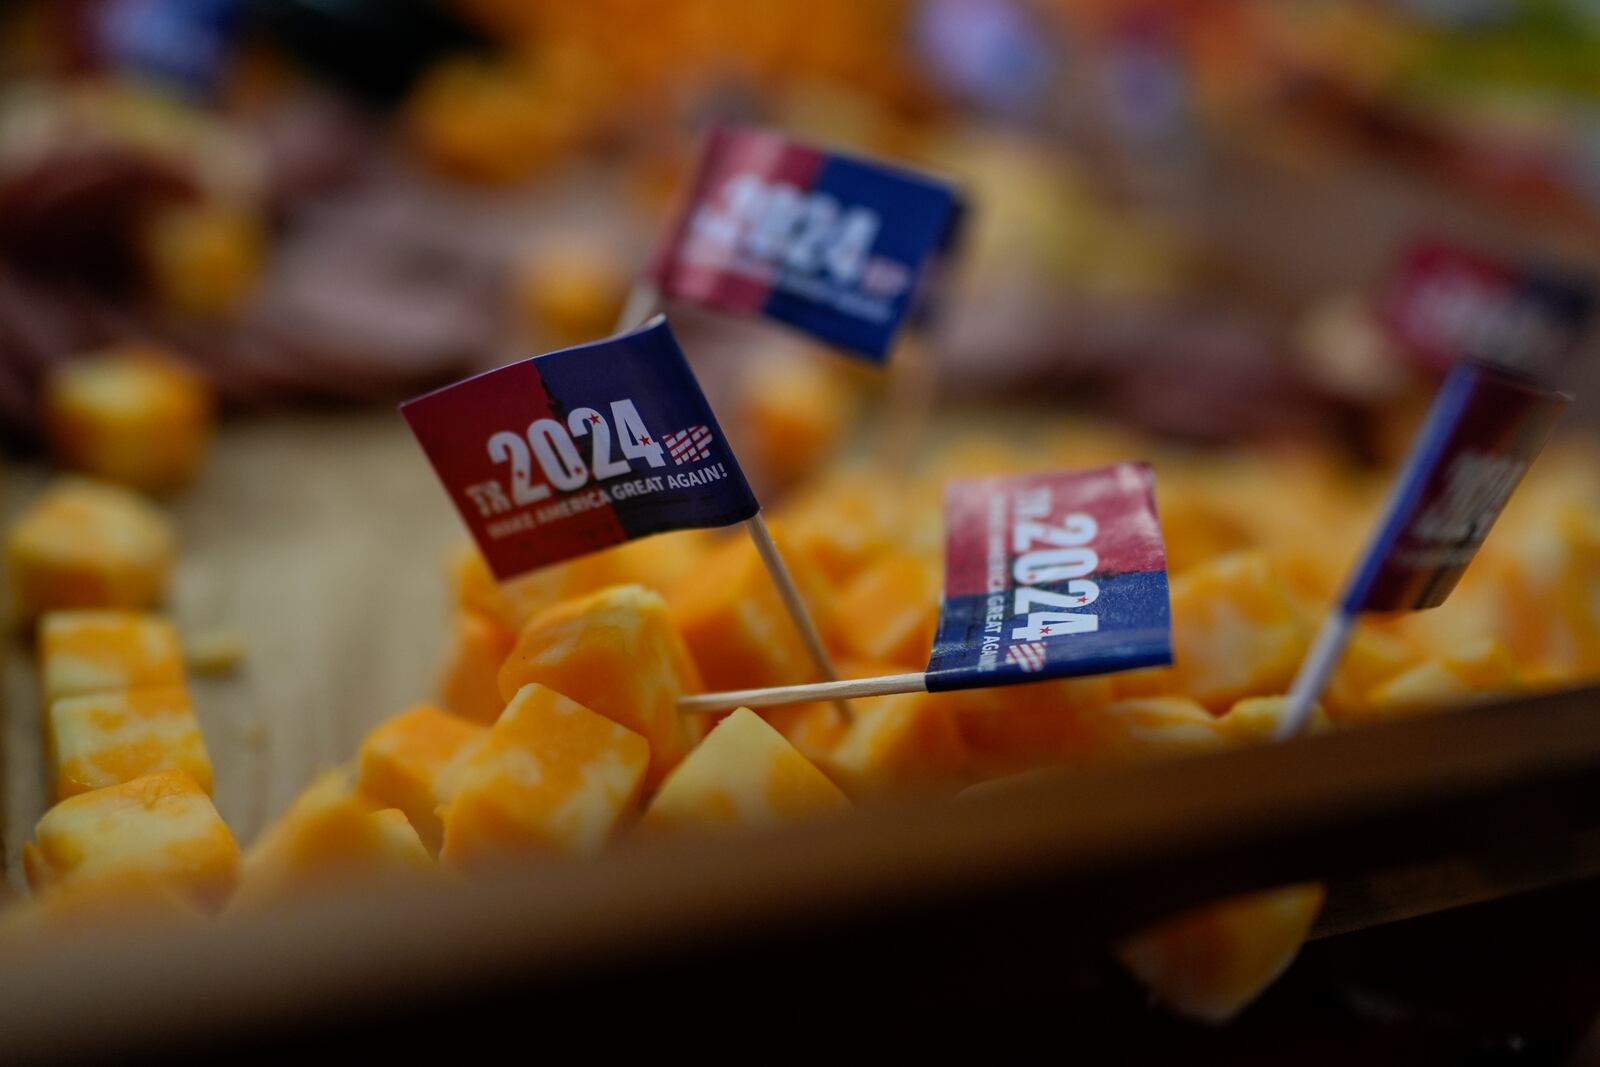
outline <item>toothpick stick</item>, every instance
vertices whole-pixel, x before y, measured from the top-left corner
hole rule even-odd
[[[744,522],[745,526],[790,616],[799,632],[816,669],[827,682],[836,682],[839,676],[830,659],[814,621],[774,541],[761,513]],[[835,707],[844,722],[853,722],[853,714],[843,700],[835,700]]]
[[[630,287],[613,329],[613,333],[621,333],[634,328],[642,324],[653,315],[660,302],[660,293],[656,284],[644,279],[638,279]]]
[[[1342,610],[1336,610],[1327,617],[1291,685],[1284,714],[1274,733],[1274,739],[1280,741],[1292,739],[1300,734],[1309,722],[1315,703],[1325,689],[1334,670],[1337,666],[1353,631],[1354,616]]]
[[[905,674],[862,679],[851,679],[782,687],[762,688],[693,695],[680,698],[677,706],[680,713],[694,714],[716,712],[741,707],[774,707],[823,700],[839,700],[926,691],[926,675],[918,672]]]

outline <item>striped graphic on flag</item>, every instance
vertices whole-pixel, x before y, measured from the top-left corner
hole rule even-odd
[[[1017,665],[1021,670],[1031,673],[1038,671],[1044,667],[1047,658],[1044,643],[1031,643],[1011,646],[1006,652],[1005,663]]]
[[[670,454],[677,465],[708,459],[710,455],[712,436],[707,425],[698,425],[679,432],[666,434],[664,440]]]

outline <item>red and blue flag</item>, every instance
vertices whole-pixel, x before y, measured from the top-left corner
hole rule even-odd
[[[400,405],[402,412],[496,577],[503,579],[629,540],[671,530],[729,525],[752,518],[760,508],[717,421],[664,317],[659,316],[640,329],[602,341],[549,353],[486,372]]]
[[[886,358],[899,326],[912,309],[928,273],[953,245],[962,213],[961,199],[953,185],[909,170],[822,150],[755,127],[718,127],[710,135],[682,213],[657,255],[651,274],[663,295],[728,313],[767,316],[878,363]]]
[[[926,677],[927,689],[934,691],[995,686],[1169,664],[1172,660],[1170,609],[1164,547],[1155,506],[1152,470],[1144,463],[1125,463],[1085,472],[986,478],[950,483],[946,493],[946,579],[938,630]]]
[[[1385,517],[1342,601],[1345,613],[1426,609],[1442,604],[1459,580],[1533,459],[1537,456],[1571,397],[1508,371],[1469,362],[1457,363],[1445,380],[1397,484]]]
[[[1490,363],[1526,373],[1549,375],[1557,373],[1582,340],[1597,308],[1593,278],[1576,271],[1547,264],[1515,264],[1440,240],[1428,239],[1409,247],[1379,308],[1390,335],[1418,365],[1441,373],[1460,358]]]

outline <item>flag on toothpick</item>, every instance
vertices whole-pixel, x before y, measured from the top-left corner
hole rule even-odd
[[[695,527],[720,527],[752,519],[760,508],[665,319],[660,317],[633,333],[524,360],[472,377],[401,405],[401,410],[496,577],[502,579],[650,534]]]
[[[1172,660],[1170,612],[1163,540],[1155,509],[1152,472],[1146,464],[1126,463],[1087,472],[981,479],[951,483],[946,490],[945,584],[936,639],[926,673],[929,691],[992,686],[1169,664]]]
[[[682,212],[669,231],[649,274],[662,295],[728,313],[767,316],[878,363],[885,360],[900,325],[906,319],[935,263],[952,245],[962,211],[960,196],[952,184],[911,170],[819,149],[759,128],[726,126],[715,129],[707,141]]]
[[[659,316],[631,333],[542,355],[481,374],[401,405],[402,412],[498,580],[644,536],[674,530],[744,524],[817,669],[824,679],[837,677],[814,622],[766,526],[758,504],[664,316]]]
[[[1124,463],[1084,472],[986,478],[952,483],[946,493],[946,583],[934,647],[925,672],[807,685],[695,695],[680,701],[680,710],[698,712],[802,703],[810,700],[989,687],[1171,664],[1173,653],[1164,545],[1154,503],[1152,470],[1144,463]]]
[[[1537,264],[1515,264],[1440,240],[1419,241],[1406,252],[1380,304],[1380,315],[1392,337],[1418,366],[1441,373],[1460,358],[1489,363],[1530,374],[1555,375],[1577,347],[1593,319],[1597,303],[1593,278],[1578,272]]]
[[[1351,580],[1338,608],[1328,617],[1290,689],[1287,712],[1277,731],[1280,738],[1292,737],[1303,728],[1339,660],[1358,613],[1378,611],[1422,610],[1444,604],[1535,457],[1541,450],[1571,396],[1542,386],[1531,378],[1486,365],[1464,362],[1456,364],[1442,385],[1369,546]]]

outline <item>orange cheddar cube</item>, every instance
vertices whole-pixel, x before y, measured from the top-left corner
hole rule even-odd
[[[1322,886],[1308,883],[1218,901],[1166,921],[1125,941],[1117,950],[1122,963],[1160,999],[1178,1014],[1211,1023],[1222,1023],[1236,1016],[1288,968],[1310,931],[1325,898]]]
[[[766,358],[750,364],[740,381],[737,405],[742,429],[740,453],[778,484],[790,484],[823,464],[838,448],[853,421],[856,397],[846,377],[851,368],[809,352],[801,351]]]
[[[1232,741],[1248,744],[1267,743],[1274,739],[1275,731],[1287,708],[1287,697],[1283,696],[1246,698],[1236,703],[1223,715],[1216,720],[1216,724],[1223,736]],[[1304,731],[1306,735],[1324,732],[1332,728],[1332,722],[1320,704],[1313,708],[1312,716]]]
[[[582,595],[606,585],[637,584],[664,594],[708,552],[715,536],[708,530],[686,530],[642,538],[498,583],[477,549],[469,543],[459,547],[450,563],[457,606],[493,620],[514,634],[535,615],[572,596]]]
[[[529,340],[551,336],[571,345],[609,334],[624,301],[629,279],[616,251],[603,243],[572,234],[547,240],[529,251],[515,267],[512,283],[512,305]]]
[[[195,927],[209,921],[208,913],[174,887],[157,880],[131,876],[110,885],[93,883],[50,886],[28,900],[0,912],[0,944],[33,936],[48,935],[54,944],[65,936],[89,941],[108,936],[117,936],[134,927],[149,928]]]
[[[968,756],[949,700],[922,692],[851,702],[856,717],[836,746],[823,760],[822,769],[854,799],[915,784],[949,783],[965,770]]]
[[[1082,718],[1089,736],[1082,753],[1083,762],[1101,761],[1114,763],[1134,762],[1206,752],[1225,746],[1228,740],[1219,727],[1217,719],[1195,701],[1181,697],[1158,697],[1119,700],[1089,712]]]
[[[528,622],[499,674],[499,689],[506,700],[531,682],[545,686],[642,736],[650,745],[650,766],[647,789],[651,789],[688,753],[701,734],[704,725],[677,713],[678,697],[701,689],[700,677],[661,597],[639,586],[616,586],[558,605]]]
[[[438,872],[436,864],[404,814],[395,808],[383,808],[355,788],[347,768],[324,773],[298,797],[277,823],[265,830],[245,856],[230,910],[236,912],[258,911],[303,894],[341,884],[423,878]]]
[[[700,828],[739,827],[767,827],[848,810],[852,806],[839,789],[779,733],[749,709],[741,708],[724,718],[682,764],[669,775],[647,809],[642,825],[651,829],[670,832]]]
[[[162,600],[174,554],[174,537],[168,521],[151,505],[126,489],[69,477],[56,482],[16,520],[7,537],[7,560],[14,616],[27,621],[52,610],[72,608],[147,609]]]
[[[938,621],[942,577],[938,563],[905,553],[890,553],[870,565],[845,587],[835,606],[842,644],[850,654],[865,660],[894,664],[903,668],[920,669],[929,658]]]
[[[530,683],[516,693],[482,745],[464,764],[454,798],[443,813],[444,831],[441,859],[449,868],[468,869],[517,854],[559,852],[589,854],[601,849],[637,805],[651,759],[646,739],[545,686]]]
[[[156,212],[144,227],[142,247],[147,274],[155,297],[170,310],[200,319],[224,319],[240,307],[255,287],[267,255],[267,238],[261,220],[251,212],[232,205],[215,203],[184,203]]]
[[[782,513],[786,537],[784,545],[785,557],[793,565],[795,557],[801,557],[822,582],[839,588],[902,539],[905,532],[904,495],[882,469],[864,468],[839,472],[806,489],[802,498],[785,506]]]
[[[1252,551],[1221,557],[1174,578],[1171,584],[1174,666],[1133,671],[1116,677],[1120,696],[1184,695],[1219,714],[1241,698],[1285,692],[1308,645],[1306,630],[1283,584],[1264,555]]]
[[[667,596],[673,620],[710,690],[721,690],[797,684],[819,680],[802,639],[749,539],[738,538],[725,541],[677,584]],[[804,557],[787,551],[787,534],[775,527],[773,533],[825,640],[836,632],[826,585]]]
[[[161,616],[132,612],[96,611],[59,611],[46,614],[38,627],[38,653],[42,695],[47,706],[62,698],[105,692],[117,692],[150,688],[167,689],[184,685],[184,670],[178,634],[169,620]]]
[[[452,644],[440,683],[440,699],[445,706],[458,715],[483,723],[492,723],[499,715],[505,704],[498,687],[498,675],[501,667],[515,644],[515,635],[492,619],[474,612],[457,612]]]
[[[1321,699],[1329,714],[1337,719],[1347,714],[1358,714],[1371,692],[1410,668],[1420,665],[1422,656],[1412,641],[1379,625],[1364,621],[1359,621]]]
[[[420,705],[389,718],[370,733],[362,744],[359,759],[359,783],[361,791],[384,805],[402,810],[430,851],[437,852],[444,832],[438,812],[453,796],[463,765],[488,737],[487,727],[428,705]]]
[[[38,822],[34,842],[24,847],[24,863],[30,887],[37,893],[56,886],[75,888],[94,886],[115,892],[125,886],[168,885],[207,909],[220,906],[234,885],[239,862],[239,847],[205,792],[189,774],[173,769],[71,797],[50,808]]]
[[[212,769],[198,722],[186,690],[179,688],[99,693],[59,699],[49,706],[46,722],[46,746],[54,773],[55,796],[59,799],[126,782],[162,771],[177,770],[188,773],[206,794],[212,790]]]
[[[1000,774],[1042,765],[1074,762],[1092,757],[1099,745],[1095,716],[1113,700],[1113,683],[1108,676],[1057,679],[1057,680],[952,693],[945,698],[954,707],[958,728],[980,774]]]
[[[1423,663],[1391,679],[1371,692],[1365,706],[1346,713],[1346,721],[1367,721],[1412,713],[1441,710],[1498,694],[1514,692],[1523,685],[1521,676],[1508,648],[1499,639],[1487,639],[1468,646],[1457,653]]]
[[[196,476],[206,452],[211,431],[213,402],[210,387],[199,375],[158,350],[131,346],[67,362],[49,380],[45,400],[45,418],[55,458],[64,466],[107,481],[150,492],[168,492],[188,484]]]

